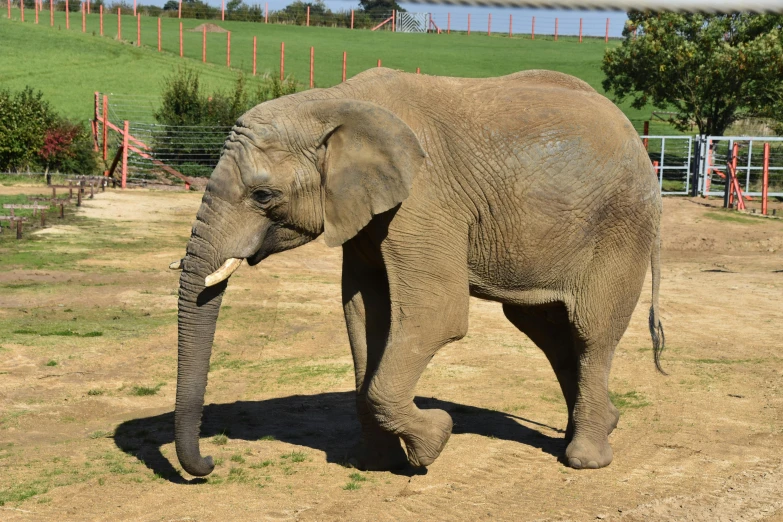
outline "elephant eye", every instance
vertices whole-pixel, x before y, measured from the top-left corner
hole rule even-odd
[[[260,189],[253,192],[251,197],[258,203],[262,205],[266,205],[273,199],[274,195],[270,190]]]

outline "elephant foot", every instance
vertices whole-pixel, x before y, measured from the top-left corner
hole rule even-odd
[[[408,453],[408,460],[412,466],[417,467],[429,466],[440,455],[450,436],[453,425],[450,415],[443,410],[432,409],[430,410],[421,410],[419,421],[415,427],[402,434]]]
[[[369,437],[365,436],[351,451],[348,461],[354,468],[364,471],[386,471],[404,469],[409,465],[407,456],[401,444],[398,436],[384,433],[378,436]]]
[[[604,467],[608,465],[612,462],[613,456],[612,448],[605,437],[600,441],[591,440],[585,436],[575,436],[573,440],[568,444],[565,454],[565,460],[568,466],[577,469],[596,469]]]

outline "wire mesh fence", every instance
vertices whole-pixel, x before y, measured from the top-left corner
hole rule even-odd
[[[218,162],[224,142],[232,127],[212,126],[174,126],[134,122],[129,125],[129,133],[135,146],[129,147],[128,162],[128,173],[131,178],[142,179],[166,179],[178,184],[178,179],[174,173],[178,173],[186,177],[208,177]]]

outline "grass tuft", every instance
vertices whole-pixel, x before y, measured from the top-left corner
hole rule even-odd
[[[156,395],[165,383],[160,383],[152,387],[138,386],[134,386],[131,388],[130,395],[135,396],[149,396]]]

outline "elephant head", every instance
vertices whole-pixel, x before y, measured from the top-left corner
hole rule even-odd
[[[194,476],[205,476],[214,469],[211,457],[202,458],[199,447],[199,433],[211,351],[220,304],[231,273],[245,260],[253,266],[268,256],[307,243],[323,233],[328,246],[338,246],[355,236],[374,216],[398,205],[406,198],[425,155],[413,131],[397,116],[373,103],[343,99],[312,99],[300,94],[259,105],[241,117],[226,140],[221,157],[208,183],[187,247],[186,256],[171,268],[182,268],[179,286],[178,317],[178,364],[175,421],[175,439],[178,458],[184,469]]]

